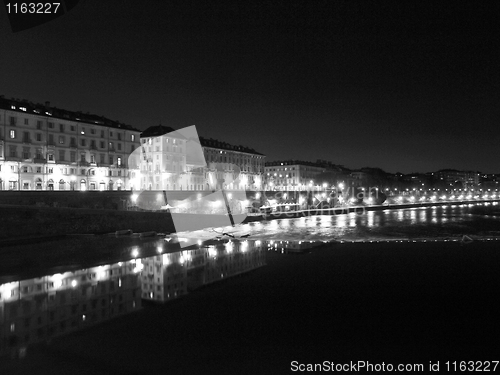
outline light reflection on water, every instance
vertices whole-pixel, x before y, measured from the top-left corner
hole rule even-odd
[[[437,237],[481,232],[484,223],[488,224],[489,232],[500,231],[500,211],[496,217],[494,213],[499,210],[497,202],[490,205],[475,204],[471,205],[452,205],[405,209],[390,209],[382,211],[369,211],[361,214],[353,213],[330,216],[315,216],[296,218],[271,220],[259,223],[252,223],[216,229],[218,233],[227,232],[237,236],[247,234],[252,238],[296,240],[317,240],[348,239],[346,240],[378,238]],[[214,231],[202,230],[185,234],[190,237],[207,239],[214,237]]]
[[[147,300],[162,303],[181,297],[202,286],[251,271],[266,265],[265,254],[270,244],[263,241],[213,241],[191,246],[180,251],[159,254],[142,258],[135,258],[135,254],[127,254],[127,258],[119,259],[112,263],[98,265],[81,269],[58,269],[57,273],[53,273],[28,279],[0,278],[0,357],[4,355],[22,356],[28,346],[79,330],[141,309],[143,300]],[[299,251],[304,247],[298,244],[290,244],[291,252]],[[280,244],[275,247],[283,251],[289,244]],[[139,253],[145,250],[139,246],[130,251]]]

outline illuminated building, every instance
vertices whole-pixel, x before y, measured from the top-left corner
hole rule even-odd
[[[187,190],[188,184],[186,177],[186,145],[187,141],[182,135],[171,128],[159,125],[150,127],[141,133],[141,150],[139,167],[141,172],[136,175],[136,171],[131,171],[132,184],[136,190]]]
[[[268,190],[306,190],[314,186],[318,185],[322,187],[323,181],[318,180],[318,176],[329,174],[332,176],[338,175],[343,181],[346,178],[344,176],[340,177],[343,171],[343,167],[321,161],[313,162],[294,160],[279,161],[269,162],[265,164],[266,186]]]
[[[32,344],[49,340],[54,337],[62,335],[106,321],[117,316],[132,312],[141,308],[140,282],[137,264],[140,260],[134,260],[89,268],[85,269],[12,282],[4,282],[0,284],[0,355],[13,354]]]
[[[43,105],[15,99],[5,99],[0,96],[0,190],[115,190],[130,189],[127,163],[129,154],[139,146],[140,131],[130,126],[100,116],[78,112],[73,112],[53,107],[47,102]]]
[[[262,188],[262,179],[264,171],[265,156],[252,149],[242,146],[234,146],[226,143],[211,139],[200,138],[195,140],[188,140],[179,132],[169,127],[160,125],[148,128],[141,135],[142,155],[140,159],[140,178],[133,177],[133,186],[138,186],[144,190],[212,190],[224,188],[231,190],[257,190]],[[194,154],[187,149],[194,144],[201,147],[205,161],[196,160]],[[136,176],[134,171],[130,176]]]
[[[203,149],[205,160],[207,164],[206,175],[206,185],[207,189],[224,188],[231,190],[260,190],[263,186],[263,182],[265,162],[265,155],[259,153],[252,149],[242,146],[234,146],[217,140],[202,138],[200,136],[200,142]]]

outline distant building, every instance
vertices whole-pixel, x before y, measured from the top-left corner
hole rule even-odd
[[[305,190],[315,186],[322,186],[325,179],[339,178],[343,180],[346,178],[343,174],[344,170],[341,166],[335,165],[331,163],[320,160],[316,162],[312,162],[297,160],[284,160],[282,161],[267,162],[265,165],[266,189],[273,190]],[[325,178],[319,178],[323,176]]]
[[[479,187],[481,173],[473,171],[460,171],[452,169],[444,169],[434,172],[438,180],[444,181],[445,186],[452,188],[472,188]]]
[[[127,160],[130,153],[139,147],[140,131],[130,126],[100,116],[78,112],[73,112],[53,107],[47,102],[43,105],[15,99],[5,99],[0,96],[0,190],[115,190],[130,189]]]

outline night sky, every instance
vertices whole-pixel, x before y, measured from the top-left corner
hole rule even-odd
[[[69,13],[43,25],[16,33],[12,32],[4,7],[0,12],[0,95],[43,103],[47,101],[59,108],[93,113],[126,123],[142,130],[160,123],[177,129],[195,124],[200,135],[247,146],[267,155],[267,160],[294,159],[310,160],[325,159],[350,168],[379,167],[389,172],[423,172],[449,168],[499,173],[500,146],[500,2],[479,1],[430,3],[417,1],[371,2],[339,1],[199,1],[113,1],[83,0]]]

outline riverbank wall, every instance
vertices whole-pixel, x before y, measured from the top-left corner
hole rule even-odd
[[[13,240],[23,238],[57,236],[72,234],[93,234],[110,233],[122,230],[131,230],[135,232],[145,232],[152,231],[164,233],[174,233],[175,229],[171,214],[167,211],[158,212],[132,211],[113,209],[74,208],[62,207],[51,207],[40,205],[12,205],[0,204],[0,240]],[[371,211],[439,206],[493,202],[498,202],[498,200],[471,200],[447,202],[432,202],[389,205],[355,206],[320,209],[312,209],[293,211],[285,211],[287,206],[281,206],[282,210],[269,211],[258,214],[252,214],[246,217],[240,215],[235,223],[241,223],[265,220],[292,218],[320,215],[330,216],[350,213],[354,212],[360,214]],[[187,222],[191,221],[195,216],[198,223],[203,222],[206,227],[213,227],[224,226],[229,222],[227,215],[210,215],[176,214],[178,219]]]

